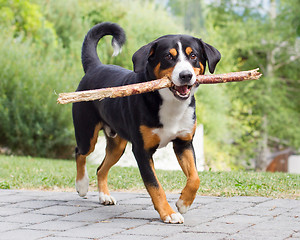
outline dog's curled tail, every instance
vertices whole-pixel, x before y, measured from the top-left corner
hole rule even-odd
[[[91,28],[85,37],[82,47],[81,57],[83,66],[84,72],[87,72],[89,68],[96,65],[101,64],[101,62],[98,57],[97,50],[97,45],[99,41],[103,36],[108,35],[113,35],[112,44],[114,50],[113,57],[119,54],[121,50],[122,45],[125,43],[126,39],[125,33],[123,29],[118,25],[114,23],[106,22],[102,23],[98,24]]]

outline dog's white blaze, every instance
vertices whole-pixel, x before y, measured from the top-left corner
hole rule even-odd
[[[159,119],[163,126],[162,128],[153,129],[153,133],[158,135],[160,137],[160,141],[159,148],[165,147],[169,142],[179,137],[183,137],[192,132],[194,125],[194,108],[189,106],[191,102],[191,97],[194,93],[196,89],[195,87],[192,87],[190,97],[183,101],[176,98],[170,90],[166,88],[158,90],[163,100],[162,104],[159,111]],[[189,70],[193,73],[193,77],[191,80],[191,84],[195,83],[195,79],[196,77],[193,69],[191,65],[187,60],[182,50],[182,44],[178,41],[179,51],[179,61],[176,65],[173,71],[172,75],[172,79],[173,83],[177,85],[175,81],[179,81],[179,73],[184,70]]]
[[[159,119],[163,126],[162,128],[153,129],[153,133],[158,135],[160,137],[160,141],[159,148],[166,146],[169,142],[177,138],[177,137],[184,136],[192,132],[194,125],[193,114],[194,116],[194,108],[189,106],[191,101],[191,97],[184,101],[175,98],[169,89],[161,89],[159,94],[163,97],[163,102],[160,108],[159,113]]]
[[[183,51],[181,42],[178,42],[178,61],[175,66],[171,76],[172,80],[173,83],[177,86],[181,86],[182,84],[180,80],[179,74],[183,71],[185,70],[189,70],[193,75],[192,78],[189,83],[186,84],[188,85],[192,85],[195,83],[196,79],[196,75],[193,68],[191,64],[186,57],[185,53]]]

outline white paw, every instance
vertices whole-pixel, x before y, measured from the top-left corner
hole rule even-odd
[[[184,220],[183,216],[179,213],[174,213],[170,215],[165,218],[164,222],[167,223],[183,223],[184,221]]]
[[[87,194],[89,185],[89,179],[88,174],[86,169],[85,168],[85,173],[84,177],[80,180],[76,181],[75,185],[76,189],[77,193],[78,191],[79,196],[83,197]]]
[[[185,214],[188,210],[190,207],[191,206],[188,206],[184,205],[184,201],[181,199],[180,199],[176,202],[176,206],[178,210],[181,214]]]
[[[115,198],[110,195],[105,194],[102,192],[100,192],[99,195],[99,200],[101,204],[106,205],[116,205],[117,202],[116,202]]]

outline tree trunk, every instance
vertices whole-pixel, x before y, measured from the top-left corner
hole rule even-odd
[[[255,167],[257,171],[265,171],[268,166],[269,161],[268,160],[268,154],[270,153],[268,145],[268,115],[267,111],[269,111],[265,108],[264,107],[263,112],[261,131],[261,140],[259,146],[259,152],[258,156],[256,160]],[[267,52],[266,61],[267,59],[267,64],[265,70],[266,68],[264,75],[269,81],[270,82],[267,86],[266,90],[265,95],[268,96],[272,93],[272,86],[271,82],[273,81],[274,75],[275,57],[275,53],[276,49],[274,49],[269,52]],[[276,0],[271,0],[270,3],[269,17],[271,22],[271,27],[270,31],[272,31],[276,26],[275,27],[276,11]]]
[[[257,171],[265,171],[268,165],[268,156],[269,152],[268,143],[268,118],[266,114],[265,114],[262,119],[262,134],[261,132],[262,137],[259,148],[259,155],[256,162],[255,167]]]

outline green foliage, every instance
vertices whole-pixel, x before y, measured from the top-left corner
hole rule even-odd
[[[83,39],[90,27],[99,22],[110,21],[116,22],[125,28],[129,41],[124,48],[122,55],[116,58],[111,57],[113,50],[108,36],[100,42],[99,53],[101,61],[108,64],[117,64],[132,70],[131,56],[138,48],[163,34],[170,33],[169,26],[174,33],[182,31],[171,19],[169,15],[160,7],[152,3],[143,4],[138,1],[131,2],[126,5],[122,1],[118,2],[109,0],[100,2],[92,0],[88,1],[71,0],[65,1],[20,1],[16,0],[6,1],[0,0],[0,6],[1,12],[0,17],[3,21],[1,27],[0,52],[1,50],[0,63],[1,68],[0,77],[0,144],[9,147],[14,153],[28,155],[53,157],[57,156],[70,157],[74,143],[71,110],[71,105],[65,106],[60,106],[56,104],[57,93],[62,92],[74,91],[83,73],[80,58],[80,50]],[[129,4],[130,11],[124,11]],[[159,24],[163,21],[167,24]]]
[[[1,144],[8,146],[13,150],[20,154],[44,156],[55,156],[59,155],[66,156],[70,153],[69,147],[72,143],[71,138],[72,134],[70,118],[70,106],[64,106],[59,108],[56,103],[57,95],[54,93],[72,89],[68,83],[76,75],[73,69],[68,66],[68,61],[60,57],[64,52],[50,52],[46,55],[37,51],[34,44],[28,40],[21,43],[16,41],[10,33],[2,30],[0,40],[0,65],[2,70],[0,73],[0,126]]]
[[[57,46],[57,36],[52,23],[46,20],[38,5],[30,2],[31,1],[11,0],[10,1],[4,0],[0,0],[0,22],[2,22],[4,26],[6,26],[13,32],[15,38],[20,38],[24,40],[28,37],[32,39],[39,44],[37,46],[42,48],[40,49],[46,49],[49,47]]]
[[[258,81],[233,84],[227,84],[225,94],[229,99],[230,105],[227,117],[229,118],[230,135],[233,145],[231,152],[239,162],[246,162],[252,158],[257,158],[260,153],[263,139],[268,138],[266,147],[277,150],[286,147],[293,147],[297,150],[300,146],[299,129],[299,120],[300,116],[299,107],[299,93],[299,72],[298,68],[300,55],[297,51],[297,32],[295,26],[300,24],[295,22],[299,15],[299,1],[270,1],[271,5],[263,8],[262,1],[254,4],[245,0],[238,3],[228,0],[216,3],[212,3],[207,12],[206,25],[209,39],[213,39],[216,43],[223,56],[220,66],[225,72],[251,69],[259,67],[264,76]]]

